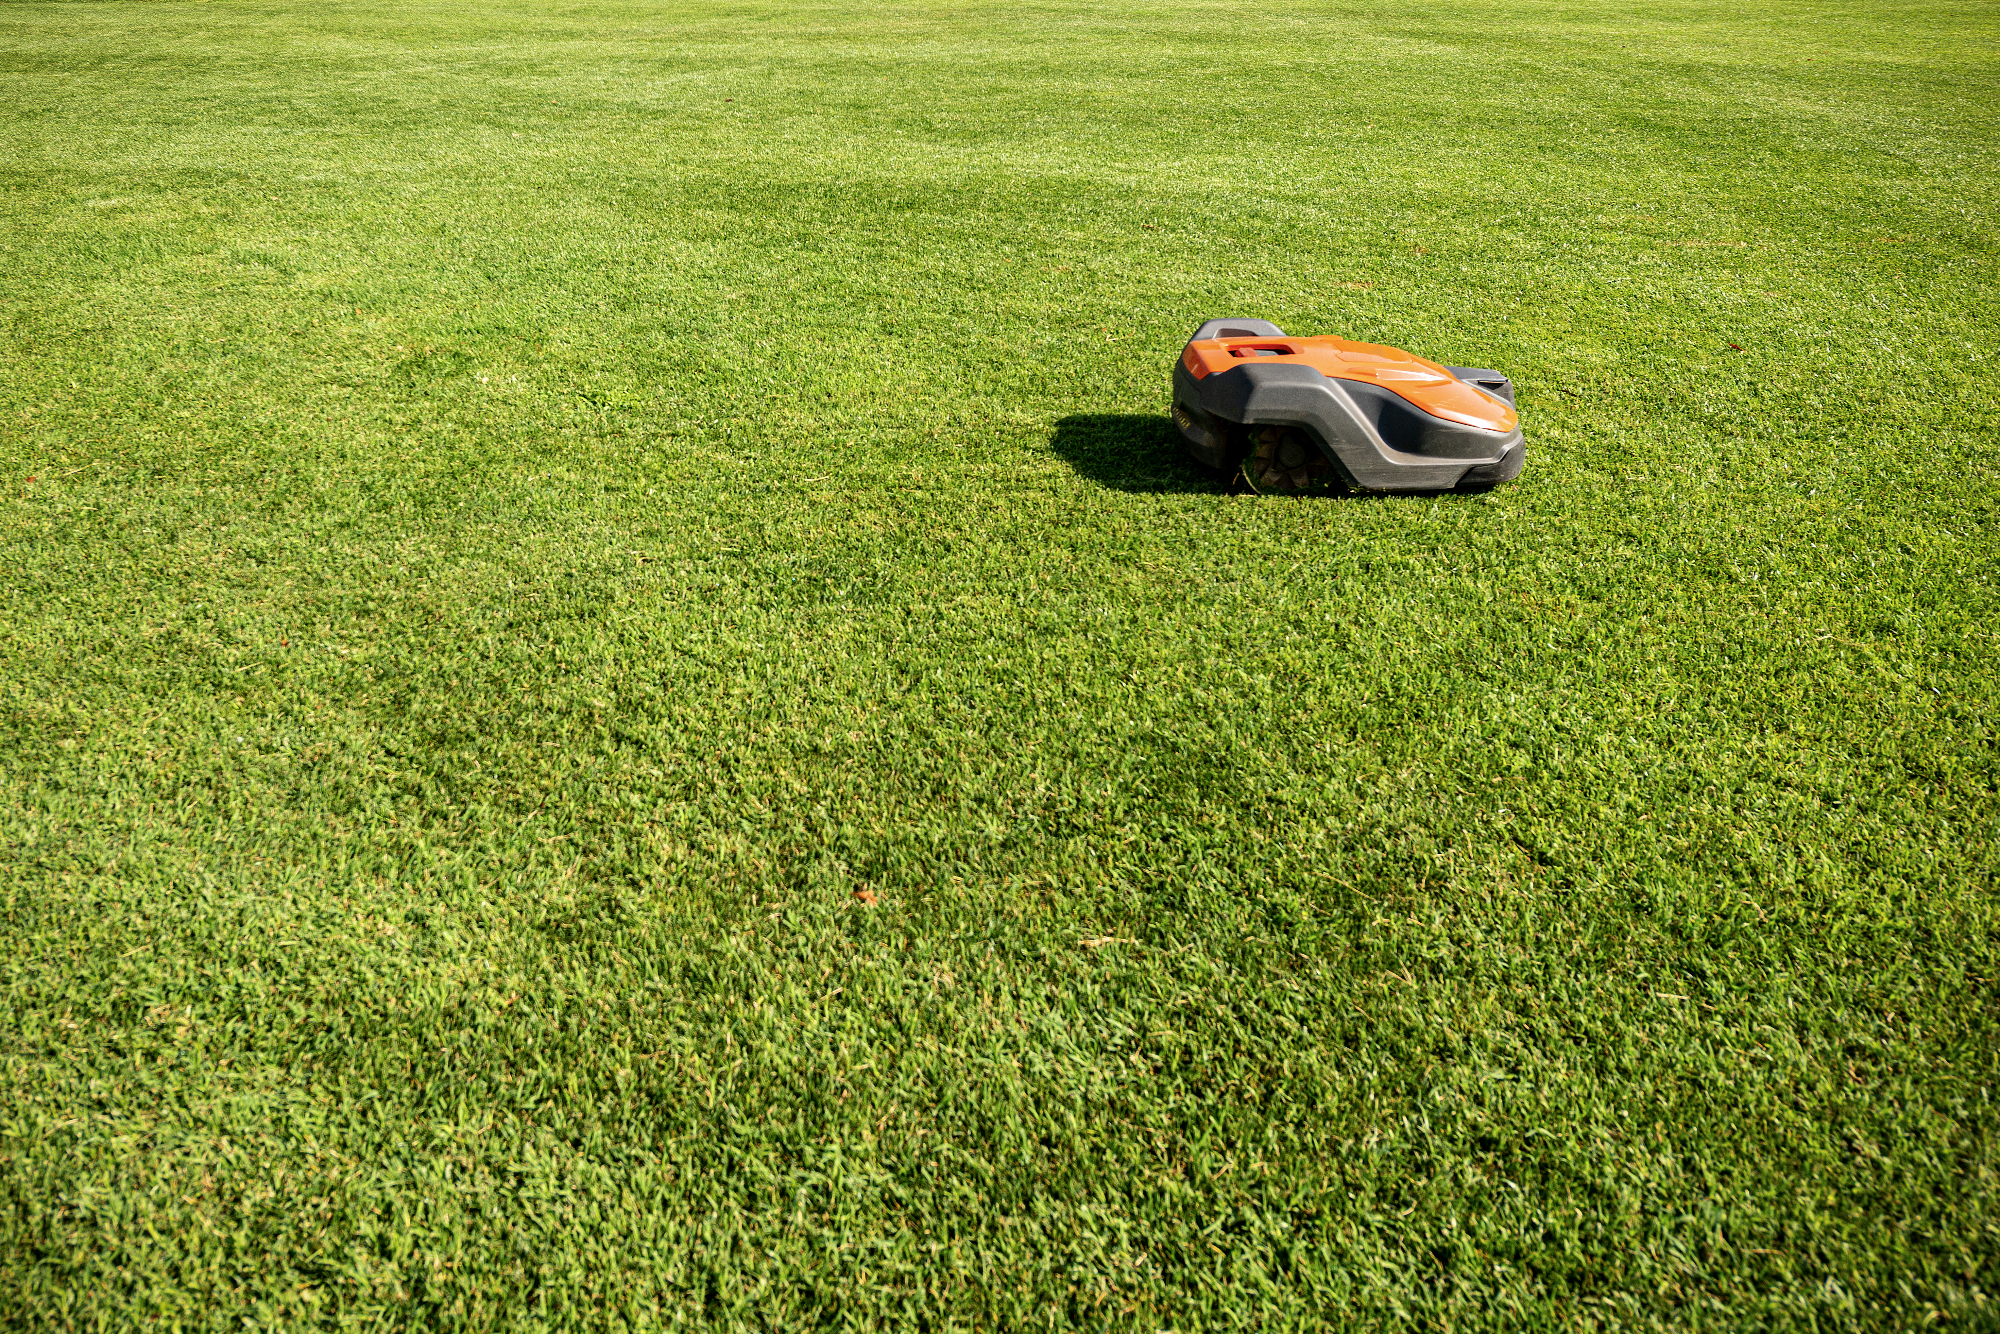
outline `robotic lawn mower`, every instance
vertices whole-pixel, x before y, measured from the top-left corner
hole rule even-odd
[[[1519,476],[1526,455],[1510,380],[1499,372],[1440,365],[1395,348],[1328,337],[1293,338],[1267,320],[1215,319],[1197,328],[1173,370],[1173,417],[1196,460],[1223,473],[1239,471],[1255,490],[1301,491],[1344,486],[1361,491],[1484,490]]]

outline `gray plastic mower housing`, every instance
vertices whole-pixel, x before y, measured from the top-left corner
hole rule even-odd
[[[1240,426],[1291,426],[1307,433],[1352,488],[1371,491],[1479,490],[1512,480],[1522,471],[1526,450],[1520,428],[1503,434],[1438,418],[1399,395],[1373,384],[1331,377],[1306,364],[1249,362],[1198,380],[1178,358],[1173,371],[1174,419],[1193,457],[1210,468],[1226,471],[1240,460]],[[1215,319],[1200,325],[1189,342],[1215,338],[1282,338],[1288,336],[1269,320]],[[1513,406],[1515,389],[1507,376],[1492,370],[1446,366],[1445,371],[1481,392]]]

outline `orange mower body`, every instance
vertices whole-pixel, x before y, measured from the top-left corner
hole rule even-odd
[[[1400,349],[1330,337],[1291,337],[1266,320],[1209,320],[1190,338],[1173,370],[1174,419],[1194,458],[1217,471],[1240,470],[1254,488],[1293,491],[1331,485],[1366,491],[1481,490],[1514,479],[1521,471],[1526,451],[1509,378],[1495,371],[1441,365]]]

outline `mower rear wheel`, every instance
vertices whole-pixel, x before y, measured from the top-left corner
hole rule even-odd
[[[1240,472],[1252,489],[1261,492],[1309,492],[1341,489],[1342,478],[1319,446],[1307,432],[1295,427],[1251,426],[1244,429],[1248,436]]]

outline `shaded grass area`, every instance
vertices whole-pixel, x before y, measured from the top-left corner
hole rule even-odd
[[[463,1327],[1878,1328],[1992,1323],[1996,1220],[1994,18],[1980,6],[1649,5],[1301,11],[1212,3],[871,8],[16,4],[3,11],[5,363],[0,379],[0,883],[6,932],[0,1145],[0,1307],[16,1326]],[[1164,415],[1168,362],[1198,320],[1225,313],[1389,343],[1516,377],[1532,452],[1521,482],[1484,496],[1290,501],[1227,493],[1178,458]]]

